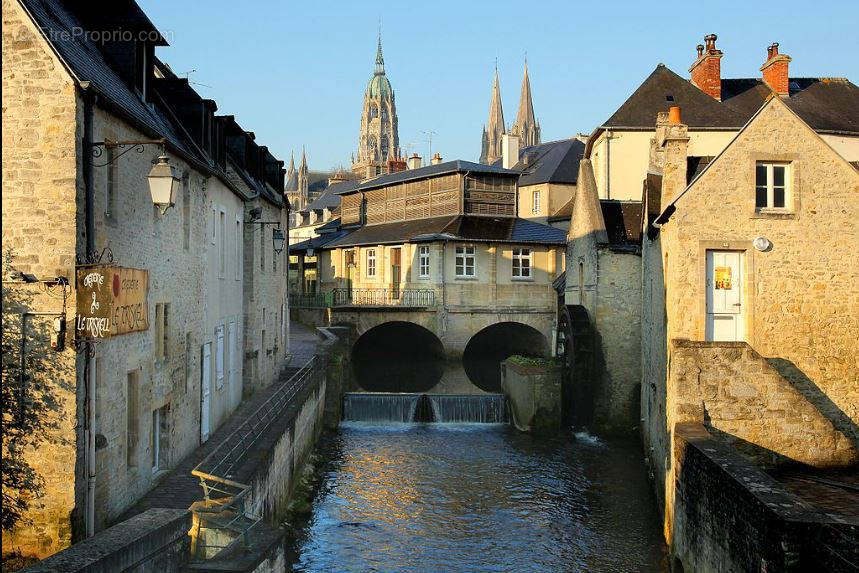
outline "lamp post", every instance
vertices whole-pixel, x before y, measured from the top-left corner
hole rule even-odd
[[[285,242],[285,237],[283,231],[279,227],[274,229],[272,235],[273,242],[273,246],[275,253],[279,255],[283,251]]]

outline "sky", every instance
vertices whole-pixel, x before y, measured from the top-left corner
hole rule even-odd
[[[506,123],[515,121],[526,53],[536,116],[541,125],[543,142],[590,132],[608,118],[660,62],[684,77],[705,34],[717,33],[724,77],[759,77],[769,43],[780,42],[780,52],[791,55],[790,76],[846,77],[859,84],[859,36],[854,25],[859,18],[859,0],[751,2],[710,1],[676,4],[650,2],[582,1],[481,2],[437,0],[429,3],[299,2],[212,0],[205,3],[177,0],[137,0],[171,45],[156,52],[180,77],[186,74],[200,95],[217,101],[219,114],[231,114],[276,156],[288,162],[291,151],[298,161],[304,146],[311,171],[349,165],[356,149],[364,90],[373,73],[380,18],[386,71],[395,91],[401,151],[428,156],[430,131],[433,151],[446,159],[478,160],[481,132],[487,119],[494,67],[497,60]]]

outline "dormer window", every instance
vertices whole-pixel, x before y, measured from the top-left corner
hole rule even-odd
[[[755,206],[757,211],[778,210],[785,210],[789,209],[790,194],[789,175],[790,163],[766,162],[757,162],[755,173]]]

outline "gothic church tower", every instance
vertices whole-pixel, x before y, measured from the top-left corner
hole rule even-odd
[[[500,91],[498,71],[496,67],[489,112],[488,127],[484,125],[480,163],[487,164],[491,164],[502,157],[502,137],[505,133],[505,126]]]
[[[532,100],[530,83],[528,74],[527,59],[525,62],[524,75],[522,83],[519,107],[516,120],[511,129],[511,133],[519,137],[519,148],[532,146],[541,144],[540,130],[540,126],[535,117]]]
[[[353,158],[352,171],[362,177],[372,177],[385,172],[385,167],[388,160],[398,158],[400,154],[398,131],[398,122],[395,104],[395,95],[385,72],[380,33],[378,43],[374,74],[365,90],[361,121],[357,157]]]

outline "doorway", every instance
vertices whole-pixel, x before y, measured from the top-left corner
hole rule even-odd
[[[203,444],[208,440],[210,431],[210,404],[211,382],[211,341],[202,346],[201,357],[201,403],[200,426],[200,440]]]
[[[743,300],[743,265],[744,253],[740,251],[725,251],[707,250],[706,255],[706,329],[705,336],[707,341],[741,341],[745,339],[745,332]]]
[[[397,247],[391,248],[391,286],[392,300],[397,301],[400,296],[401,261],[401,248]]]

